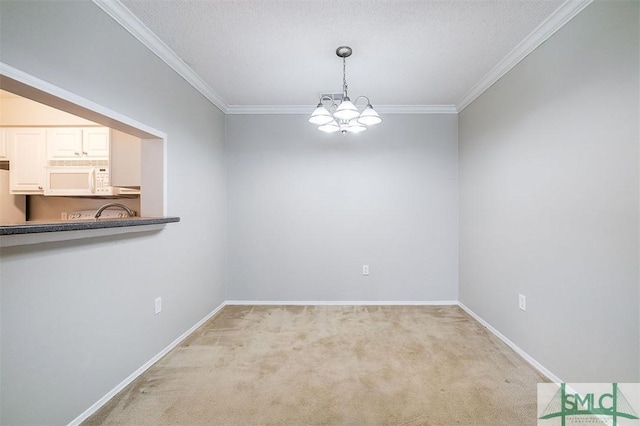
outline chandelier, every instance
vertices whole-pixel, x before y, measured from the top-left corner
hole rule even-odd
[[[358,133],[366,130],[368,126],[378,124],[383,121],[378,114],[373,108],[367,96],[360,96],[352,103],[348,95],[348,88],[346,78],[346,58],[352,54],[352,49],[347,46],[341,46],[336,49],[337,56],[342,58],[343,62],[343,90],[341,94],[321,94],[319,103],[309,119],[309,122],[319,126],[318,129],[324,132],[331,133],[339,131],[343,134],[350,133]],[[366,105],[361,113],[357,108],[356,105],[360,99],[366,100]],[[328,109],[324,104],[325,102],[329,103]]]

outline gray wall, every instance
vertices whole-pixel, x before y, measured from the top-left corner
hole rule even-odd
[[[639,2],[618,1],[593,3],[459,114],[460,184],[460,300],[559,377],[574,382],[640,381],[638,244],[639,44]],[[527,312],[518,311],[518,293],[527,295]]]
[[[1,249],[0,254],[2,424],[64,424],[72,420],[225,300],[225,229],[224,115],[94,4],[87,1],[14,1],[0,1],[0,60],[22,70],[168,134],[168,213],[183,219],[159,232]],[[163,312],[154,317],[154,297],[163,297]]]
[[[160,232],[0,249],[1,391],[3,424],[62,424],[70,421],[227,298],[258,300],[337,300],[430,301],[458,299],[458,118],[454,115],[386,115],[384,125],[357,136],[323,135],[299,116],[227,116],[227,176],[225,172],[225,116],[91,2],[0,2],[0,60],[168,134],[168,212],[183,219]],[[638,2],[610,2],[591,5],[460,114],[460,300],[560,377],[569,381],[639,381],[638,118]],[[527,313],[517,310],[517,293],[527,294]],[[163,313],[153,316],[153,298],[163,296]],[[360,275],[363,263],[371,266],[370,277]],[[229,272],[225,295],[225,253]]]
[[[228,224],[228,299],[286,301],[426,301],[457,300],[457,115],[387,115],[383,124],[358,135],[322,134],[301,115],[227,115]],[[370,265],[370,277],[361,276],[364,263]]]

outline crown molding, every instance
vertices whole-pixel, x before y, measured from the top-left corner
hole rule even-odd
[[[228,107],[225,101],[167,45],[145,25],[127,8],[118,0],[92,0],[93,2],[154,53],[223,112],[227,113]]]
[[[457,114],[458,111],[455,105],[377,105],[375,108],[377,112],[388,114]]]
[[[227,114],[240,115],[264,114],[268,115],[273,114],[309,114],[314,111],[315,105],[310,104],[308,105],[229,105],[227,112]]]
[[[308,105],[249,105],[245,106],[237,105],[230,105],[227,110],[227,114],[241,115],[246,114],[301,114],[308,115],[315,109],[315,105],[310,104]],[[375,108],[377,112],[387,114],[456,114],[458,111],[454,105],[377,105]]]
[[[309,114],[313,109],[313,105],[227,105],[225,101],[197,74],[168,46],[118,0],[91,0],[100,8],[148,48],[216,106],[225,114]],[[458,112],[455,105],[378,105],[376,111],[388,114],[454,114]]]
[[[551,15],[537,27],[471,89],[469,93],[460,100],[456,105],[456,109],[460,112],[508,72],[533,51],[567,23],[594,0],[567,0]]]
[[[312,105],[250,105],[246,106],[236,105],[227,105],[225,101],[170,48],[118,0],[91,0],[100,8],[147,47],[225,114],[307,114],[313,109]],[[535,29],[488,73],[455,105],[385,105],[375,106],[378,112],[389,114],[454,114],[460,112],[528,55],[591,3],[594,0],[567,0],[557,10]]]

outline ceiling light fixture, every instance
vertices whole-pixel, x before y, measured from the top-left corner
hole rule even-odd
[[[341,57],[343,61],[343,90],[341,94],[324,94],[320,95],[320,100],[316,108],[309,119],[309,122],[319,126],[318,129],[324,132],[331,133],[339,131],[343,134],[350,133],[358,133],[367,129],[367,126],[378,124],[383,121],[378,114],[373,108],[367,96],[358,96],[353,104],[348,96],[348,88],[346,78],[346,58],[352,54],[352,49],[347,46],[341,46],[336,49],[337,56]],[[366,100],[366,105],[363,110],[359,112],[356,105],[360,99]],[[330,104],[328,108],[323,103],[330,100]]]

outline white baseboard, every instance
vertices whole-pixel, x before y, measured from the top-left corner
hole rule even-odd
[[[466,312],[485,327],[517,353],[536,369],[554,383],[562,383],[563,381],[537,361],[496,329],[462,303],[458,301],[458,305]]]
[[[108,393],[68,424],[68,426],[77,426],[89,417],[170,351],[202,325],[218,313],[226,305],[245,305],[252,306],[267,305],[299,306],[303,305],[314,306],[395,306],[458,306],[480,323],[528,362],[541,373],[555,383],[563,383],[560,379],[479,316],[461,302],[454,300],[432,301],[279,301],[229,300],[222,303],[211,312],[138,369]]]
[[[458,300],[430,301],[287,301],[266,301],[244,300],[228,300],[225,305],[244,305],[253,306],[264,305],[301,306],[301,305],[314,306],[392,306],[396,305],[401,306],[407,306],[454,305],[458,305]]]
[[[113,397],[127,386],[175,347],[202,325],[214,316],[225,306],[225,301],[211,312],[189,329],[143,365],[135,371],[122,382],[109,392],[80,415],[69,423],[68,426],[75,426],[79,425],[85,420],[93,414]]]

